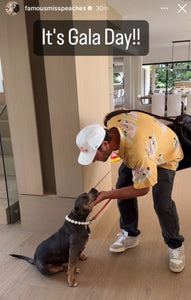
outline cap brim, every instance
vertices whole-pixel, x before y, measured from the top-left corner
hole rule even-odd
[[[93,151],[90,153],[81,152],[79,155],[78,159],[78,163],[82,165],[88,165],[92,163],[95,157],[97,150]]]

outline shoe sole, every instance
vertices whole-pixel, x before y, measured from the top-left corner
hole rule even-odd
[[[170,268],[170,264],[169,267],[170,271],[175,272],[173,273],[177,273],[182,272],[185,266],[185,264],[182,268],[178,269],[175,269],[171,267]]]
[[[110,249],[109,247],[110,252],[117,253],[125,252],[127,250],[131,248],[133,248],[139,245],[139,240],[137,240],[133,245],[129,246],[126,248],[114,249],[110,247]]]

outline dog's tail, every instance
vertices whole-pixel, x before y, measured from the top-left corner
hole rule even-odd
[[[20,259],[22,259],[33,265],[35,265],[34,261],[35,260],[26,256],[14,254],[10,254],[10,256]]]

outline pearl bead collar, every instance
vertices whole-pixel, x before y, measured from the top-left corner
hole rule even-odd
[[[83,222],[73,220],[68,217],[68,215],[66,215],[65,220],[73,224],[80,225],[88,225],[92,222],[91,221]]]

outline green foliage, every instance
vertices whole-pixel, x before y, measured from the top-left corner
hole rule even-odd
[[[176,81],[191,81],[191,63],[177,63],[173,65],[176,66],[180,67],[184,67],[184,69],[177,69],[175,68],[171,69],[172,64],[167,64],[165,69],[156,68],[155,72],[155,76],[156,80],[155,80],[157,89],[158,88],[165,88],[167,83],[167,87],[170,88],[174,87],[175,80]],[[190,67],[190,69],[187,69],[188,64]],[[186,70],[185,68],[186,66]]]
[[[166,84],[164,82],[158,81],[157,82],[156,88],[165,88]]]
[[[118,72],[119,73],[114,73],[113,76],[113,83],[116,84],[122,84],[123,82],[123,74]]]

